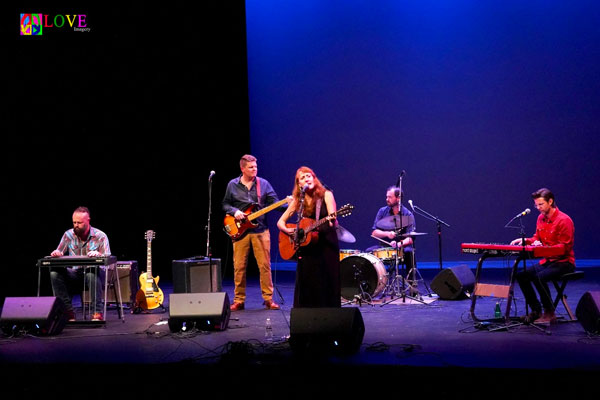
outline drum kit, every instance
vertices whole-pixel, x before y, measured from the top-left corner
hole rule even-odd
[[[340,273],[342,298],[346,301],[343,305],[353,303],[374,305],[373,299],[378,298],[382,299],[389,298],[387,302],[382,302],[381,306],[388,304],[401,298],[405,302],[407,298],[425,304],[418,290],[418,280],[424,281],[415,265],[415,257],[411,257],[412,265],[405,265],[405,255],[402,247],[373,236],[374,238],[387,245],[387,247],[375,248],[366,253],[356,249],[340,249]],[[399,232],[397,226],[407,226],[409,222],[407,217],[395,215],[383,218],[376,223],[377,228],[384,230],[395,230]],[[354,236],[344,228],[337,226],[338,238],[339,242],[352,243],[356,242]],[[409,237],[413,237],[413,255],[415,250],[414,243],[415,238],[427,234],[418,232],[398,233],[399,240]],[[404,265],[408,271],[404,276],[401,270]],[[425,283],[428,293],[432,293]]]

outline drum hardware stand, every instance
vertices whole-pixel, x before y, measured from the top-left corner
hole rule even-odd
[[[395,264],[395,276],[387,285],[383,292],[383,295],[390,293],[391,299],[381,304],[382,307],[393,302],[400,298],[405,302],[407,297],[408,298],[427,305],[422,299],[413,296],[414,284],[415,280],[411,281],[411,285],[407,285],[407,280],[399,271],[398,264],[399,266],[398,248],[391,243],[371,235],[376,239],[387,244],[391,247],[396,247]],[[414,267],[410,269],[413,273],[417,270]],[[414,262],[414,255],[413,257],[413,264]],[[408,290],[409,295],[406,294]]]
[[[438,243],[439,265],[439,269],[441,270],[443,269],[442,256],[442,237],[441,224],[445,225],[447,227],[451,226],[437,217],[431,214],[414,204],[412,200],[409,200],[409,204],[415,213],[428,219],[432,221],[436,222],[438,238]]]
[[[360,279],[360,283],[358,287],[360,291],[360,294],[356,294],[353,299],[341,304],[342,306],[354,303],[358,303],[359,306],[362,306],[363,302],[372,306],[374,306],[371,295],[365,291],[364,287],[367,283],[362,277],[362,272],[353,264],[354,272],[355,281]]]

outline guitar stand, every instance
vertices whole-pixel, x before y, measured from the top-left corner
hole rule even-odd
[[[160,314],[165,313],[168,311],[167,310],[162,303],[157,308],[149,310],[145,310],[141,307],[139,305],[135,304],[132,308],[131,310],[131,314]],[[154,312],[159,309],[160,307],[161,312]]]

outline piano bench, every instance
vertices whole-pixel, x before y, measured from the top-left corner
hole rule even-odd
[[[559,301],[561,302],[566,310],[571,321],[575,321],[576,319],[570,307],[567,302],[567,295],[565,294],[565,290],[568,282],[581,279],[585,276],[583,271],[574,271],[576,272],[568,273],[563,275],[559,278],[552,281],[557,292],[554,302],[554,309],[558,306]]]

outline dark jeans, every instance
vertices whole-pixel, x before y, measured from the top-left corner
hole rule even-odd
[[[72,294],[83,294],[84,286],[88,291],[90,296],[91,312],[102,312],[103,308],[102,302],[103,282],[103,276],[104,272],[101,268],[98,272],[98,278],[96,278],[95,267],[85,269],[81,267],[79,268],[55,268],[50,271],[50,275],[52,287],[55,296],[61,299],[64,303],[68,311],[73,311],[72,298]],[[84,270],[86,272],[84,277]]]
[[[554,311],[553,302],[548,284],[548,282],[556,279],[567,273],[575,271],[575,266],[568,262],[548,262],[542,265],[538,263],[532,266],[527,267],[524,271],[517,273],[516,279],[522,291],[526,301],[533,311],[541,313],[543,307],[546,312]],[[539,301],[533,287],[534,285],[540,296]]]

